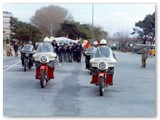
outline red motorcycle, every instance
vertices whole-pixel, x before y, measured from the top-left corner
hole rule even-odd
[[[35,78],[39,80],[40,80],[40,84],[42,88],[44,88],[46,84],[46,81],[47,83],[50,79],[54,79],[54,68],[55,70],[54,63],[56,58],[56,54],[53,52],[53,48],[51,44],[52,43],[46,42],[44,42],[40,44],[39,45],[37,49],[37,51],[33,56],[35,60],[36,72]]]
[[[93,54],[93,58],[90,61],[92,68],[91,66],[92,77],[91,84],[94,84],[99,86],[99,92],[100,96],[103,96],[104,94],[104,89],[105,87],[113,85],[113,81],[114,67],[116,63],[117,62],[115,57],[113,53],[112,52],[111,48],[110,48],[106,46],[105,47],[103,46],[99,46]]]

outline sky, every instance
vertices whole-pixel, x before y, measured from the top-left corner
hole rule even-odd
[[[3,10],[6,11],[12,12],[12,14],[20,20],[26,22],[30,22],[30,18],[35,15],[36,10],[41,9],[39,8],[45,7],[51,5],[57,5],[62,7],[68,10],[69,13],[73,16],[74,20],[79,22],[83,24],[84,23],[88,23],[92,24],[92,18],[93,20],[93,25],[102,27],[103,29],[104,30],[108,32],[110,37],[111,36],[117,32],[131,33],[135,24],[135,22],[137,22],[144,19],[146,15],[151,14],[156,11],[155,10],[155,4],[107,4],[103,4],[97,3],[93,4],[89,3],[79,4],[54,4],[52,3],[48,4],[34,3],[36,4],[30,3],[31,4],[21,3],[23,4],[17,3],[14,3],[10,4],[3,4]],[[92,8],[93,6],[93,10],[92,12]]]

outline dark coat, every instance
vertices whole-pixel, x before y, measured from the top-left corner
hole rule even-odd
[[[83,50],[82,45],[80,44],[76,46],[77,53],[81,53]]]
[[[60,54],[64,52],[64,48],[61,44],[61,46],[58,46],[58,48],[57,53]]]
[[[19,45],[18,47],[18,45],[14,45],[14,51],[17,52],[18,50]]]
[[[52,41],[51,43],[55,52],[57,53],[58,51],[58,47],[57,43],[55,43]]]

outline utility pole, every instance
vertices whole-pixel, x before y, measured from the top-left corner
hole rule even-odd
[[[119,21],[118,23],[118,35],[119,33]]]
[[[51,37],[52,35],[52,30],[53,32],[52,24],[50,24],[51,28],[50,33],[51,31]]]
[[[92,40],[91,40],[93,44],[94,40],[94,4],[92,2]]]
[[[112,23],[110,21],[110,38],[111,36],[111,27]]]

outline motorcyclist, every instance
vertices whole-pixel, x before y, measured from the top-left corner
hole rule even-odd
[[[107,46],[107,41],[104,39],[103,38],[100,42],[100,46]],[[114,53],[113,54],[114,57],[117,61],[117,59]]]
[[[50,39],[47,37],[45,37],[43,41],[44,42],[50,42]]]
[[[28,45],[32,45],[32,42],[30,41],[29,40]]]
[[[94,41],[92,45],[91,43],[91,45],[88,49],[85,54],[85,57],[86,69],[90,69],[90,63],[89,62],[92,56],[93,55],[86,55],[86,54],[90,48],[93,48],[92,51],[93,54],[95,52],[98,45],[98,42],[96,41]]]
[[[93,44],[96,49],[98,46],[98,42],[96,41],[94,41]]]
[[[100,46],[107,45],[107,41],[104,39],[103,38],[100,42]]]
[[[99,45],[95,51],[95,55],[94,53],[93,57],[98,57],[101,53],[102,51],[104,52],[107,52],[102,50],[108,49],[106,48],[108,48],[107,43],[108,42],[104,39],[103,38],[100,42],[100,47]],[[93,80],[92,82],[93,78],[90,83],[93,84]],[[91,76],[94,77],[96,75]],[[115,57],[114,53],[113,56]],[[100,53],[100,51],[101,51],[101,52]],[[105,53],[106,54],[108,53]]]
[[[21,53],[21,62],[23,67],[24,65],[24,59],[25,55],[24,57],[25,54]],[[32,51],[34,51],[34,48],[31,41],[30,40],[27,44],[27,45],[32,46]],[[27,46],[25,45],[24,45],[21,50],[24,51],[22,50],[26,51],[24,46]]]

